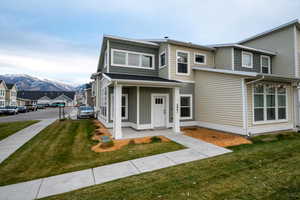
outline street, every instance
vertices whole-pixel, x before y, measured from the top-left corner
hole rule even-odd
[[[59,113],[59,109],[57,108],[49,108],[45,109],[42,109],[34,112],[20,113],[16,115],[12,115],[3,117],[0,117],[0,123],[3,122],[23,121],[28,120],[40,120],[45,119],[58,118]],[[65,108],[65,115],[67,118],[67,115],[71,112],[72,108],[68,108]]]

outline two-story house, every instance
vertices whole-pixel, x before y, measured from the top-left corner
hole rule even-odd
[[[91,76],[95,81],[95,109],[99,112],[98,119],[108,127],[112,127],[114,138],[122,138],[122,127],[131,127],[138,130],[162,128],[173,128],[173,132],[180,132],[180,126],[195,125],[244,135],[248,135],[281,130],[287,130],[295,128],[298,123],[298,91],[297,87],[300,80],[297,75],[299,71],[298,56],[300,47],[297,41],[299,37],[299,21],[293,22],[265,33],[266,36],[275,34],[282,29],[293,27],[294,33],[285,38],[287,44],[292,45],[293,52],[286,52],[286,48],[279,41],[278,47],[263,46],[261,41],[255,42],[264,38],[262,34],[236,44],[215,45],[207,46],[165,38],[157,40],[140,40],[109,36],[103,36],[101,52],[97,72]],[[265,42],[273,45],[272,41],[268,40]]]
[[[17,88],[15,84],[12,84],[6,83],[7,88],[6,93],[6,106],[17,106]]]
[[[0,107],[4,107],[5,105],[6,99],[6,95],[7,87],[4,81],[2,80],[0,80]]]

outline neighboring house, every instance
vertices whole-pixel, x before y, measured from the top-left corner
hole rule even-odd
[[[85,84],[85,88],[83,93],[84,99],[84,104],[88,106],[92,106],[93,108],[94,104],[94,103],[92,95],[92,83],[88,83],[90,84]]]
[[[15,84],[12,84],[6,83],[7,88],[6,93],[6,106],[17,106],[17,88]]]
[[[66,106],[74,106],[75,92],[63,91],[18,91],[18,99],[23,99],[30,100],[30,104],[50,104],[48,105],[55,103],[65,103]]]
[[[287,24],[234,44],[216,45],[207,46],[173,40],[167,38],[156,40],[138,40],[104,35],[97,72],[91,76],[95,83],[95,109],[98,113],[98,119],[108,127],[112,127],[114,138],[122,138],[122,127],[131,127],[138,130],[161,128],[173,128],[174,132],[180,132],[180,127],[194,125],[245,135],[257,134],[267,132],[294,129],[299,124],[298,100],[298,87],[300,79],[300,22],[296,20]]]
[[[6,104],[6,95],[7,87],[4,81],[2,80],[0,80],[0,107],[4,107]]]

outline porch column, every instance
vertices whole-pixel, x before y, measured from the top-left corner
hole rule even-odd
[[[180,133],[180,115],[179,117],[180,110],[179,112],[180,106],[180,101],[179,88],[177,87],[175,88],[173,88],[173,131],[176,133]]]
[[[122,132],[121,121],[122,119],[121,114],[121,110],[122,92],[122,85],[119,85],[115,84],[114,89],[114,111],[113,120],[114,118],[113,125],[113,135],[115,139],[121,139],[122,137]]]

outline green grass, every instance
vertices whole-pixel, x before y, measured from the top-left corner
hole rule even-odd
[[[13,134],[35,123],[40,122],[36,120],[32,120],[30,121],[22,121],[14,122],[0,123],[0,141]]]
[[[117,151],[101,153],[96,153],[90,150],[91,146],[95,145],[95,142],[90,139],[94,130],[94,126],[91,120],[80,120],[76,121],[66,120],[61,122],[57,121],[45,129],[22,147],[0,165],[0,185],[5,185],[59,174],[114,163],[142,157],[176,150],[184,148],[183,146],[173,142],[163,143],[155,143],[131,145],[125,147]]]
[[[253,144],[237,146],[232,148],[235,152],[213,158],[197,161],[169,168],[134,176],[87,188],[43,199],[48,200],[95,200],[99,199],[112,200],[134,200],[138,199],[149,200],[180,200],[184,199],[195,200],[253,200],[257,199],[266,200],[275,200],[300,199],[300,135],[295,133],[288,133],[286,134],[257,137],[253,139]]]

